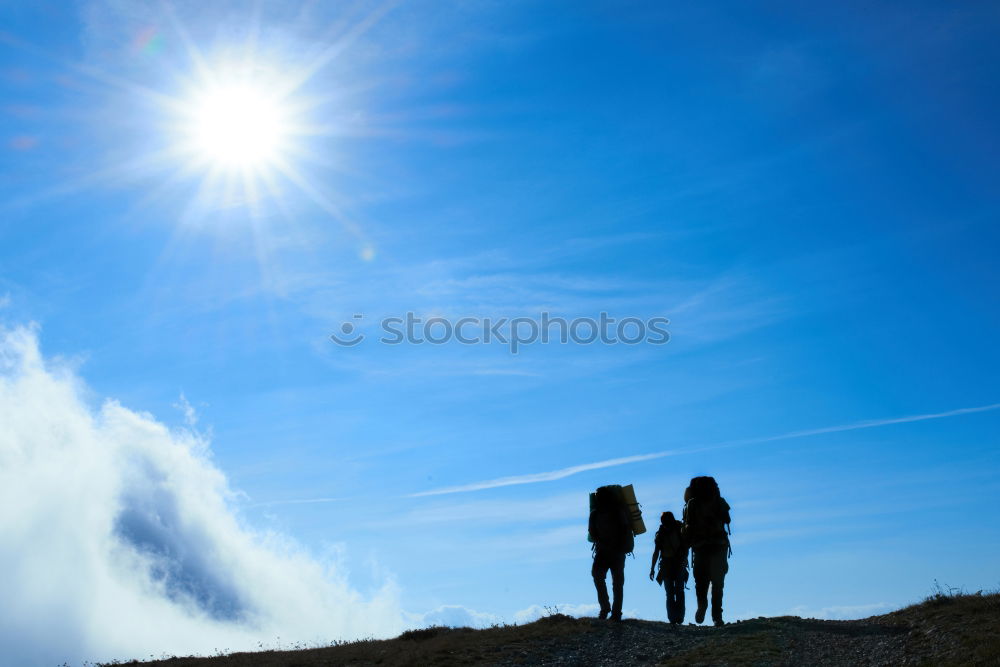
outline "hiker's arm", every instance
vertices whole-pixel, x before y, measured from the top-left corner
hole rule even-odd
[[[657,562],[660,550],[658,546],[654,546],[649,576],[651,580],[654,578],[654,574],[655,566]]]

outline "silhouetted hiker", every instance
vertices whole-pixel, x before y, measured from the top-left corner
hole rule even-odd
[[[712,617],[716,626],[724,625],[722,618],[722,601],[725,575],[728,571],[730,507],[721,495],[716,481],[711,477],[694,477],[685,492],[685,506],[683,518],[683,537],[690,546],[692,553],[692,563],[698,606],[695,617],[697,623],[703,623],[708,604],[708,590],[711,585]]]
[[[649,576],[650,580],[654,579],[654,569],[659,559],[659,568],[654,581],[664,586],[666,593],[666,604],[668,620],[672,625],[683,624],[685,612],[685,586],[688,579],[688,549],[682,537],[682,522],[676,520],[672,512],[666,511],[661,516],[661,524],[654,538],[654,548]]]
[[[600,606],[600,618],[605,619],[611,613],[611,620],[621,621],[624,578],[624,567],[626,555],[634,549],[634,542],[630,519],[627,510],[613,490],[608,487],[601,487],[596,490],[594,505],[589,517],[589,531],[593,544],[593,559],[592,573]],[[609,598],[606,583],[606,575],[610,569],[612,580],[613,604],[609,603]]]

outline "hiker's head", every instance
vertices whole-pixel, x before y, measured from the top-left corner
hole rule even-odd
[[[672,512],[666,511],[661,514],[661,525],[669,525],[673,524],[676,520]]]
[[[612,490],[607,487],[601,487],[597,489],[596,496],[596,504],[598,508],[605,509],[613,507],[616,499]]]

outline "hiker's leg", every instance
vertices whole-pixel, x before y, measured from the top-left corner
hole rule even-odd
[[[721,545],[713,556],[712,561],[711,573],[712,603],[712,619],[717,623],[721,623],[723,611],[722,607],[725,575],[728,571],[728,545]]]
[[[668,598],[668,618],[671,623],[683,623],[685,608],[683,580],[677,576],[673,576],[667,580]]]
[[[678,585],[679,607],[679,614],[680,622],[683,623],[686,612],[686,586],[689,579],[689,571],[685,565],[685,566],[678,569]]]
[[[697,608],[695,619],[697,623],[703,622],[705,613],[708,607],[708,590],[711,579],[708,569],[709,554],[707,548],[694,549],[692,555],[692,568],[695,581],[695,587],[697,603]]]
[[[619,619],[621,618],[623,599],[624,577],[625,553],[614,555],[610,564],[610,568],[612,583],[612,617]]]
[[[689,577],[689,572],[687,567],[683,567],[678,570],[678,577],[679,613],[680,622],[683,622],[686,612],[686,587]]]
[[[664,588],[666,592],[666,604],[668,621],[674,624],[676,615],[676,595],[673,578],[668,577],[664,582]]]
[[[669,578],[663,581],[666,604],[666,608],[668,621],[673,622],[673,603],[671,586]]]
[[[606,615],[611,609],[606,583],[606,576],[609,568],[605,558],[604,559],[600,552],[595,553],[592,569],[592,575],[596,589],[600,610],[602,615]]]

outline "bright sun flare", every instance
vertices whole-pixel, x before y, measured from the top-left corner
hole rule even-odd
[[[227,168],[248,169],[267,166],[279,157],[288,133],[287,118],[280,104],[263,91],[248,85],[222,86],[205,92],[194,101],[191,132],[194,150],[204,159],[214,165]]]

